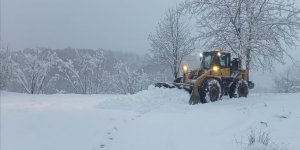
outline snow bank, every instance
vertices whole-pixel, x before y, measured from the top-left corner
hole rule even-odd
[[[174,105],[175,104],[188,106],[189,95],[186,91],[174,88],[173,89],[163,88],[159,88],[152,86],[148,86],[148,90],[144,90],[135,94],[122,96],[118,96],[113,98],[106,98],[105,101],[101,102],[100,104],[96,106],[96,108],[109,109],[116,109],[129,110],[143,112],[147,112],[151,110],[166,106],[168,104]]]

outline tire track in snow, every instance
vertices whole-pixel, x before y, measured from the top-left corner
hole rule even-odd
[[[118,135],[118,134],[122,127],[123,126],[130,122],[135,121],[139,118],[141,118],[142,117],[144,113],[138,113],[126,119],[121,119],[117,120],[113,118],[114,121],[116,121],[111,129],[106,131],[107,132],[103,133],[103,138],[104,139],[100,140],[98,147],[97,147],[92,150],[106,150],[110,149],[111,144],[113,143],[115,139]]]

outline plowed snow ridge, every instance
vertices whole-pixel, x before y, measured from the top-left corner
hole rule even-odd
[[[137,94],[122,96],[106,99],[98,105],[96,106],[97,108],[114,109],[132,110],[134,111],[147,112],[164,106],[169,104],[173,104],[188,105],[189,95],[186,91],[178,89],[174,89],[158,88],[151,86],[149,86],[148,90],[145,90],[137,93]]]

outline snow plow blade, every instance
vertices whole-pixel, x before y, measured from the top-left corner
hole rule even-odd
[[[193,88],[189,85],[182,83],[157,83],[156,82],[155,87],[162,88],[172,88],[183,89],[188,92],[191,93],[192,89]]]

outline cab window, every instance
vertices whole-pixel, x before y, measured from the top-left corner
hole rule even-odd
[[[220,59],[220,64],[222,68],[228,68],[229,66],[230,61],[229,60],[229,56],[227,55],[222,55]]]
[[[211,63],[212,59],[212,56],[211,55],[207,55],[206,58],[205,56],[203,62],[204,60],[204,68],[210,68]]]

